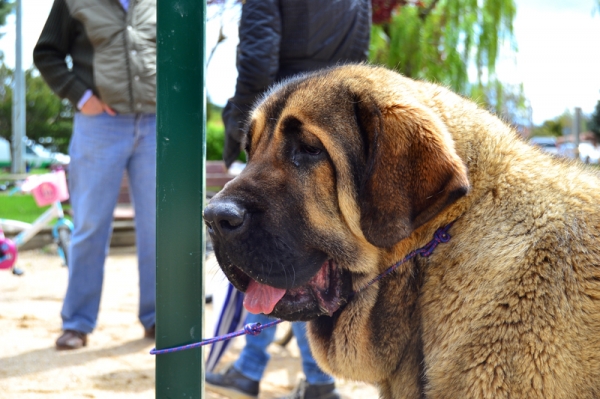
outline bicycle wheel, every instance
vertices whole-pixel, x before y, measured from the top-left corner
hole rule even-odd
[[[58,228],[58,235],[57,240],[58,250],[59,256],[60,256],[64,266],[68,266],[69,253],[69,249],[71,241],[71,230],[66,226],[62,226]]]

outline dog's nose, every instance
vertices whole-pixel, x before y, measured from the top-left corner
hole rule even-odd
[[[238,234],[244,231],[247,225],[247,211],[241,206],[232,201],[219,201],[217,202],[212,202],[204,209],[203,216],[209,228],[216,232],[218,232],[221,236],[226,237]]]

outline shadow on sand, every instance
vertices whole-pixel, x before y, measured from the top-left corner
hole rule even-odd
[[[101,358],[122,356],[150,349],[154,342],[147,339],[138,339],[108,348],[94,350],[58,351],[53,347],[35,350],[14,356],[0,359],[0,361],[10,364],[18,364],[22,367],[0,370],[0,380],[8,378],[38,373],[60,368],[83,365]],[[154,369],[143,369],[141,370],[119,370],[98,376],[94,378],[97,388],[111,390],[137,391],[151,388],[154,383]],[[139,381],[148,381],[140,385]],[[132,384],[135,379],[136,384]]]

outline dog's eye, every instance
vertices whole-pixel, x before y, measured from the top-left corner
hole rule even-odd
[[[301,141],[297,140],[296,142],[291,144],[290,153],[291,157],[291,161],[298,167],[304,166],[308,167],[314,165],[320,161],[326,158],[327,154],[325,149],[319,144],[315,145],[311,145]]]
[[[309,155],[317,155],[321,154],[322,150],[319,148],[312,146],[304,144],[300,146],[301,153],[302,152]]]

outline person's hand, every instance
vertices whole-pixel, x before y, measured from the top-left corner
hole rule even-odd
[[[85,103],[80,110],[82,114],[92,116],[100,114],[103,112],[105,112],[111,116],[115,116],[116,112],[106,104],[100,100],[96,95],[92,95]]]

